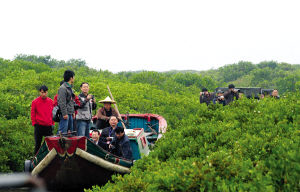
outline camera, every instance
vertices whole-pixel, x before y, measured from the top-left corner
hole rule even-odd
[[[234,92],[240,92],[240,89],[233,89]]]
[[[223,94],[222,96],[219,96],[218,99],[224,99],[224,98]]]

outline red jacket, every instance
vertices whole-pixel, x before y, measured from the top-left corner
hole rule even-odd
[[[57,93],[54,97],[53,103],[54,105],[54,107],[58,105],[57,99],[58,95]]]
[[[36,124],[45,126],[49,126],[54,125],[54,121],[52,119],[53,101],[51,98],[41,99],[43,98],[39,97],[32,101],[31,110],[31,119],[33,127]]]

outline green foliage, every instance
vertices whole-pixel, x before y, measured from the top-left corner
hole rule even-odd
[[[48,86],[49,90],[48,96],[52,98],[57,92],[64,70],[71,69],[75,71],[75,82],[74,87],[76,94],[80,93],[80,85],[82,81],[90,83],[90,91],[98,101],[109,95],[105,86],[109,85],[121,113],[156,113],[165,117],[168,123],[168,131],[162,139],[158,141],[150,155],[136,162],[132,168],[132,173],[122,176],[116,174],[111,182],[102,187],[96,186],[86,191],[264,191],[299,191],[300,164],[299,147],[300,102],[299,98],[300,82],[299,75],[300,69],[297,65],[293,66],[285,63],[265,62],[255,65],[248,62],[241,62],[218,69],[199,73],[195,72],[186,72],[182,73],[174,71],[165,73],[151,72],[124,72],[116,74],[106,71],[90,69],[78,61],[70,60],[70,62],[58,61],[48,57],[24,56],[19,56],[13,61],[0,59],[0,168],[0,172],[22,171],[23,167],[23,162],[32,155],[34,145],[33,128],[30,124],[30,107],[32,100],[38,96],[38,87],[44,84]],[[198,95],[202,87],[206,87],[212,91],[217,87],[226,85],[232,81],[238,86],[264,86],[268,88],[278,87],[281,93],[286,92],[279,101],[269,98],[260,101],[254,100],[242,99],[228,106],[214,105],[199,105]],[[233,74],[226,77],[226,73]]]
[[[157,142],[155,148],[148,157],[142,159],[135,163],[131,174],[123,176],[115,176],[112,181],[101,188],[95,187],[88,191],[213,191],[295,191],[299,190],[300,162],[300,155],[299,151],[300,141],[299,125],[300,121],[299,110],[299,93],[295,96],[292,95],[280,100],[269,98],[261,101],[244,99],[225,107],[218,105],[210,107],[203,105],[193,114],[188,113],[183,120],[165,134],[165,138]]]

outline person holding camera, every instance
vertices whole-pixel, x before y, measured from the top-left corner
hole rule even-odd
[[[216,104],[216,103],[221,104],[224,106],[226,105],[225,99],[223,93],[223,91],[219,90],[217,92],[217,96],[214,98],[213,103]]]
[[[97,106],[96,103],[95,99],[93,95],[89,94],[89,85],[87,82],[83,82],[80,86],[82,92],[78,96],[80,103],[79,107],[78,108],[76,117],[77,127],[77,135],[80,136],[85,136],[89,139],[90,124],[92,117],[92,110],[95,110]]]
[[[202,103],[206,103],[208,105],[213,101],[214,97],[214,93],[209,93],[207,89],[208,88],[203,88],[201,92],[200,93],[200,104]]]
[[[228,91],[224,93],[224,97],[226,102],[226,106],[227,105],[233,101],[234,101],[234,97],[235,97],[237,101],[239,98],[239,90],[235,89],[235,86],[232,84],[231,83],[228,87]]]
[[[119,157],[122,157],[129,160],[133,160],[132,148],[131,150],[131,148],[129,139],[127,135],[125,135],[124,128],[122,127],[117,127],[115,130],[115,135],[110,145],[109,146],[109,150],[114,154]]]

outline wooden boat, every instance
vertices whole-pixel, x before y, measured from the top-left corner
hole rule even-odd
[[[94,185],[103,185],[109,181],[114,173],[123,174],[130,173],[130,168],[133,164],[133,161],[118,157],[106,151],[85,137],[73,136],[52,136],[50,137],[46,137],[44,142],[33,160],[29,161],[30,160],[25,161],[25,171],[31,171],[32,176],[37,176],[43,178],[45,181],[49,190],[60,191],[81,191],[85,188],[89,188]],[[126,129],[125,133],[129,138],[133,153],[134,160],[138,160],[143,156],[149,154],[148,142],[143,128],[139,129]]]

